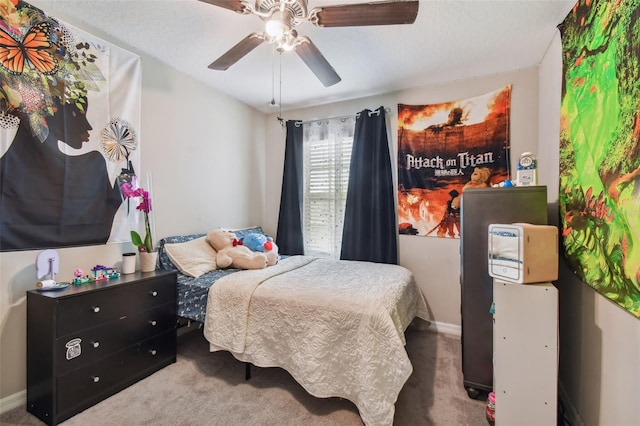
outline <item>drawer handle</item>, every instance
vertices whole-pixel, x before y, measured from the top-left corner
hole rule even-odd
[[[95,306],[93,307],[92,308],[93,312],[96,313],[100,312],[100,308],[99,306]]]
[[[94,383],[98,383],[100,379],[99,376],[92,376],[92,379]]]
[[[149,351],[149,355],[150,353],[153,357],[154,356],[157,354],[157,351],[154,349],[150,349]]]
[[[158,294],[158,292],[156,291],[151,291],[150,294],[154,297],[156,297]]]
[[[98,348],[100,345],[99,341],[93,341],[92,344],[93,348]]]
[[[155,320],[150,320],[149,323],[150,325],[155,326],[157,325],[157,321]]]

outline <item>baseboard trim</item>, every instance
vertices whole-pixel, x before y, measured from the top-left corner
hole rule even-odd
[[[4,398],[0,399],[0,414],[3,414],[9,411],[22,405],[26,407],[26,390],[24,390],[11,395]]]
[[[430,328],[435,330],[436,332],[454,335],[461,338],[461,326],[455,325],[450,323],[446,323],[434,321],[430,321],[431,323]]]
[[[558,381],[558,391],[560,400],[564,409],[568,424],[575,426],[584,426],[584,423],[571,401],[562,383],[563,382]]]

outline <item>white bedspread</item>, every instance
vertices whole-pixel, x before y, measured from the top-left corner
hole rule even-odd
[[[210,288],[205,323],[204,334],[210,343],[211,351],[228,350],[238,359],[262,367],[280,367],[286,370],[311,394],[318,397],[342,397],[354,402],[365,425],[393,425],[394,407],[399,393],[413,369],[405,350],[404,331],[415,316],[428,320],[427,304],[410,271],[400,266],[365,262],[340,261],[304,256],[292,256],[266,269],[241,271],[220,279]]]

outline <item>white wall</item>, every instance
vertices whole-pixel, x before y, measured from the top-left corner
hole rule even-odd
[[[141,175],[152,171],[154,215],[157,237],[194,232],[204,232],[215,227],[237,227],[260,224],[262,215],[262,186],[254,184],[262,180],[264,164],[263,158],[265,127],[265,119],[262,113],[201,84],[150,57],[142,56],[142,122],[139,131],[141,146]],[[11,404],[24,402],[24,392],[26,385],[26,291],[35,288],[36,277],[34,263],[38,251],[0,253],[0,401],[0,410]],[[73,270],[79,267],[89,271],[95,264],[118,265],[123,252],[134,248],[130,243],[60,249],[60,269],[59,280],[71,280]],[[140,55],[136,50],[69,19],[67,22]],[[65,17],[52,10],[47,12],[65,21]]]
[[[571,402],[570,412],[576,418],[573,424],[623,426],[640,424],[640,361],[640,321],[576,278],[562,259],[559,279],[557,283],[560,292],[560,371],[561,391]],[[540,68],[540,132],[539,151],[545,153],[540,173],[549,176],[549,196],[557,210],[558,197],[559,129],[562,65],[561,58],[561,41],[559,35],[554,40]]]
[[[390,94],[286,112],[283,118],[305,120],[353,114],[366,108],[373,110],[381,106],[391,109],[388,115],[392,148],[394,174],[396,169],[397,141],[397,104],[429,104],[468,98],[491,92],[508,84],[512,84],[511,122],[512,170],[521,152],[528,151],[537,151],[538,135],[538,68],[524,70],[483,77],[436,86],[422,87]],[[412,271],[427,300],[432,317],[439,329],[460,333],[460,295],[459,240],[427,237],[399,235],[399,263]],[[272,170],[282,170],[285,132],[273,114],[267,121],[267,143],[270,148],[267,153],[267,162]],[[274,173],[266,176],[266,197],[264,225],[269,232],[276,232],[282,175]]]

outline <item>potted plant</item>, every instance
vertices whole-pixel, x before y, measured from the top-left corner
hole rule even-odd
[[[130,231],[132,243],[136,246],[140,255],[140,267],[142,272],[149,272],[155,270],[157,261],[158,254],[154,247],[152,233],[151,229],[150,214],[152,210],[151,198],[149,192],[140,187],[134,188],[135,182],[135,178],[130,181],[125,181],[120,187],[122,194],[125,199],[138,199],[139,203],[136,207],[137,210],[143,213],[144,221],[144,238],[135,230]]]

